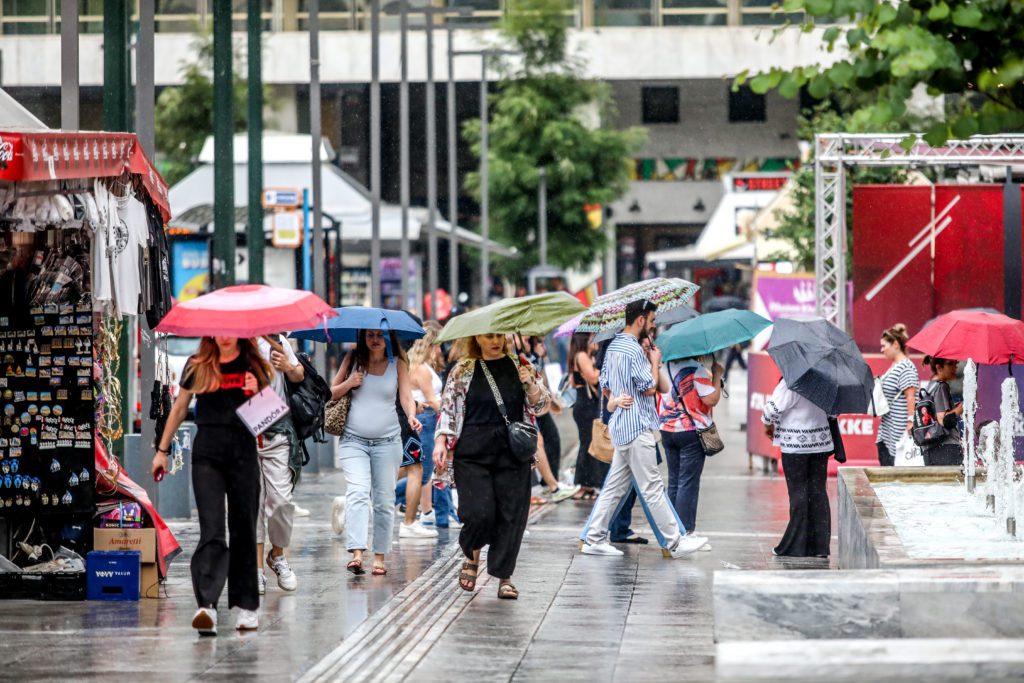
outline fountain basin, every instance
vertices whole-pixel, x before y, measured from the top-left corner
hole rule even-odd
[[[959,467],[861,468],[841,468],[839,475],[839,567],[845,569],[1024,564],[1024,542],[1013,539],[985,507],[984,496],[980,489],[973,496],[965,492]],[[979,481],[984,479],[984,472],[978,472]]]

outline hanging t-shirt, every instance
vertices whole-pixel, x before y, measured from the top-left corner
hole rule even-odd
[[[108,312],[112,306],[113,300],[112,275],[107,251],[109,223],[110,195],[104,183],[98,180],[94,184],[94,194],[98,219],[94,227],[91,258],[92,268],[92,287],[93,309],[97,312]]]
[[[145,206],[133,196],[125,199],[116,200],[117,210],[111,214],[111,228],[109,233],[108,246],[111,251],[114,297],[117,308],[121,315],[138,315],[141,289],[140,251],[148,240],[148,219]]]
[[[245,375],[249,370],[246,360],[241,356],[227,363],[220,363],[221,379],[220,388],[214,391],[196,394],[196,425],[207,425],[234,426],[245,428],[236,414],[236,410],[248,398],[243,388],[245,383]],[[192,359],[190,358],[182,372],[181,388],[193,391],[193,378],[191,373]]]
[[[659,409],[660,429],[667,432],[679,432],[710,428],[713,424],[712,408],[704,403],[702,398],[715,393],[712,375],[703,364],[696,361],[686,361],[671,361],[662,367],[661,372],[671,385],[670,391],[662,395]]]

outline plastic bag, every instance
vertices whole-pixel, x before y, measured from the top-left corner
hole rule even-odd
[[[924,466],[924,460],[922,452],[909,433],[904,433],[897,444],[894,456],[894,465],[898,467],[905,467]]]

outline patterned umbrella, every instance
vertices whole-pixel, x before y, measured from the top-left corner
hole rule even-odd
[[[576,331],[598,333],[616,328],[622,328],[625,324],[625,308],[631,301],[648,300],[655,304],[659,315],[685,304],[698,292],[699,286],[680,278],[653,278],[628,285],[598,298],[586,313]]]
[[[556,338],[572,336],[575,332],[586,312],[586,310],[558,327],[554,334],[555,339]]]

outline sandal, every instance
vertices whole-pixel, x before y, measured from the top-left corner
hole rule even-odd
[[[347,570],[355,575],[362,575],[366,573],[362,565],[362,560],[354,559],[349,561],[346,567]]]
[[[475,585],[477,580],[477,576],[478,564],[467,561],[464,561],[462,565],[462,570],[459,575],[459,584],[462,589],[471,592],[475,589]],[[475,573],[470,574],[467,570],[471,570]]]
[[[503,582],[499,584],[498,591],[498,599],[515,600],[519,598],[519,590],[510,582]]]
[[[383,563],[374,563],[371,574],[374,576],[385,576],[387,573],[387,569]]]
[[[538,496],[532,496],[530,500],[530,505],[533,506],[539,505],[543,505],[548,502],[545,498]]]
[[[572,501],[580,501],[585,500],[587,495],[588,495],[589,491],[585,489],[581,489],[577,493],[572,496]]]

